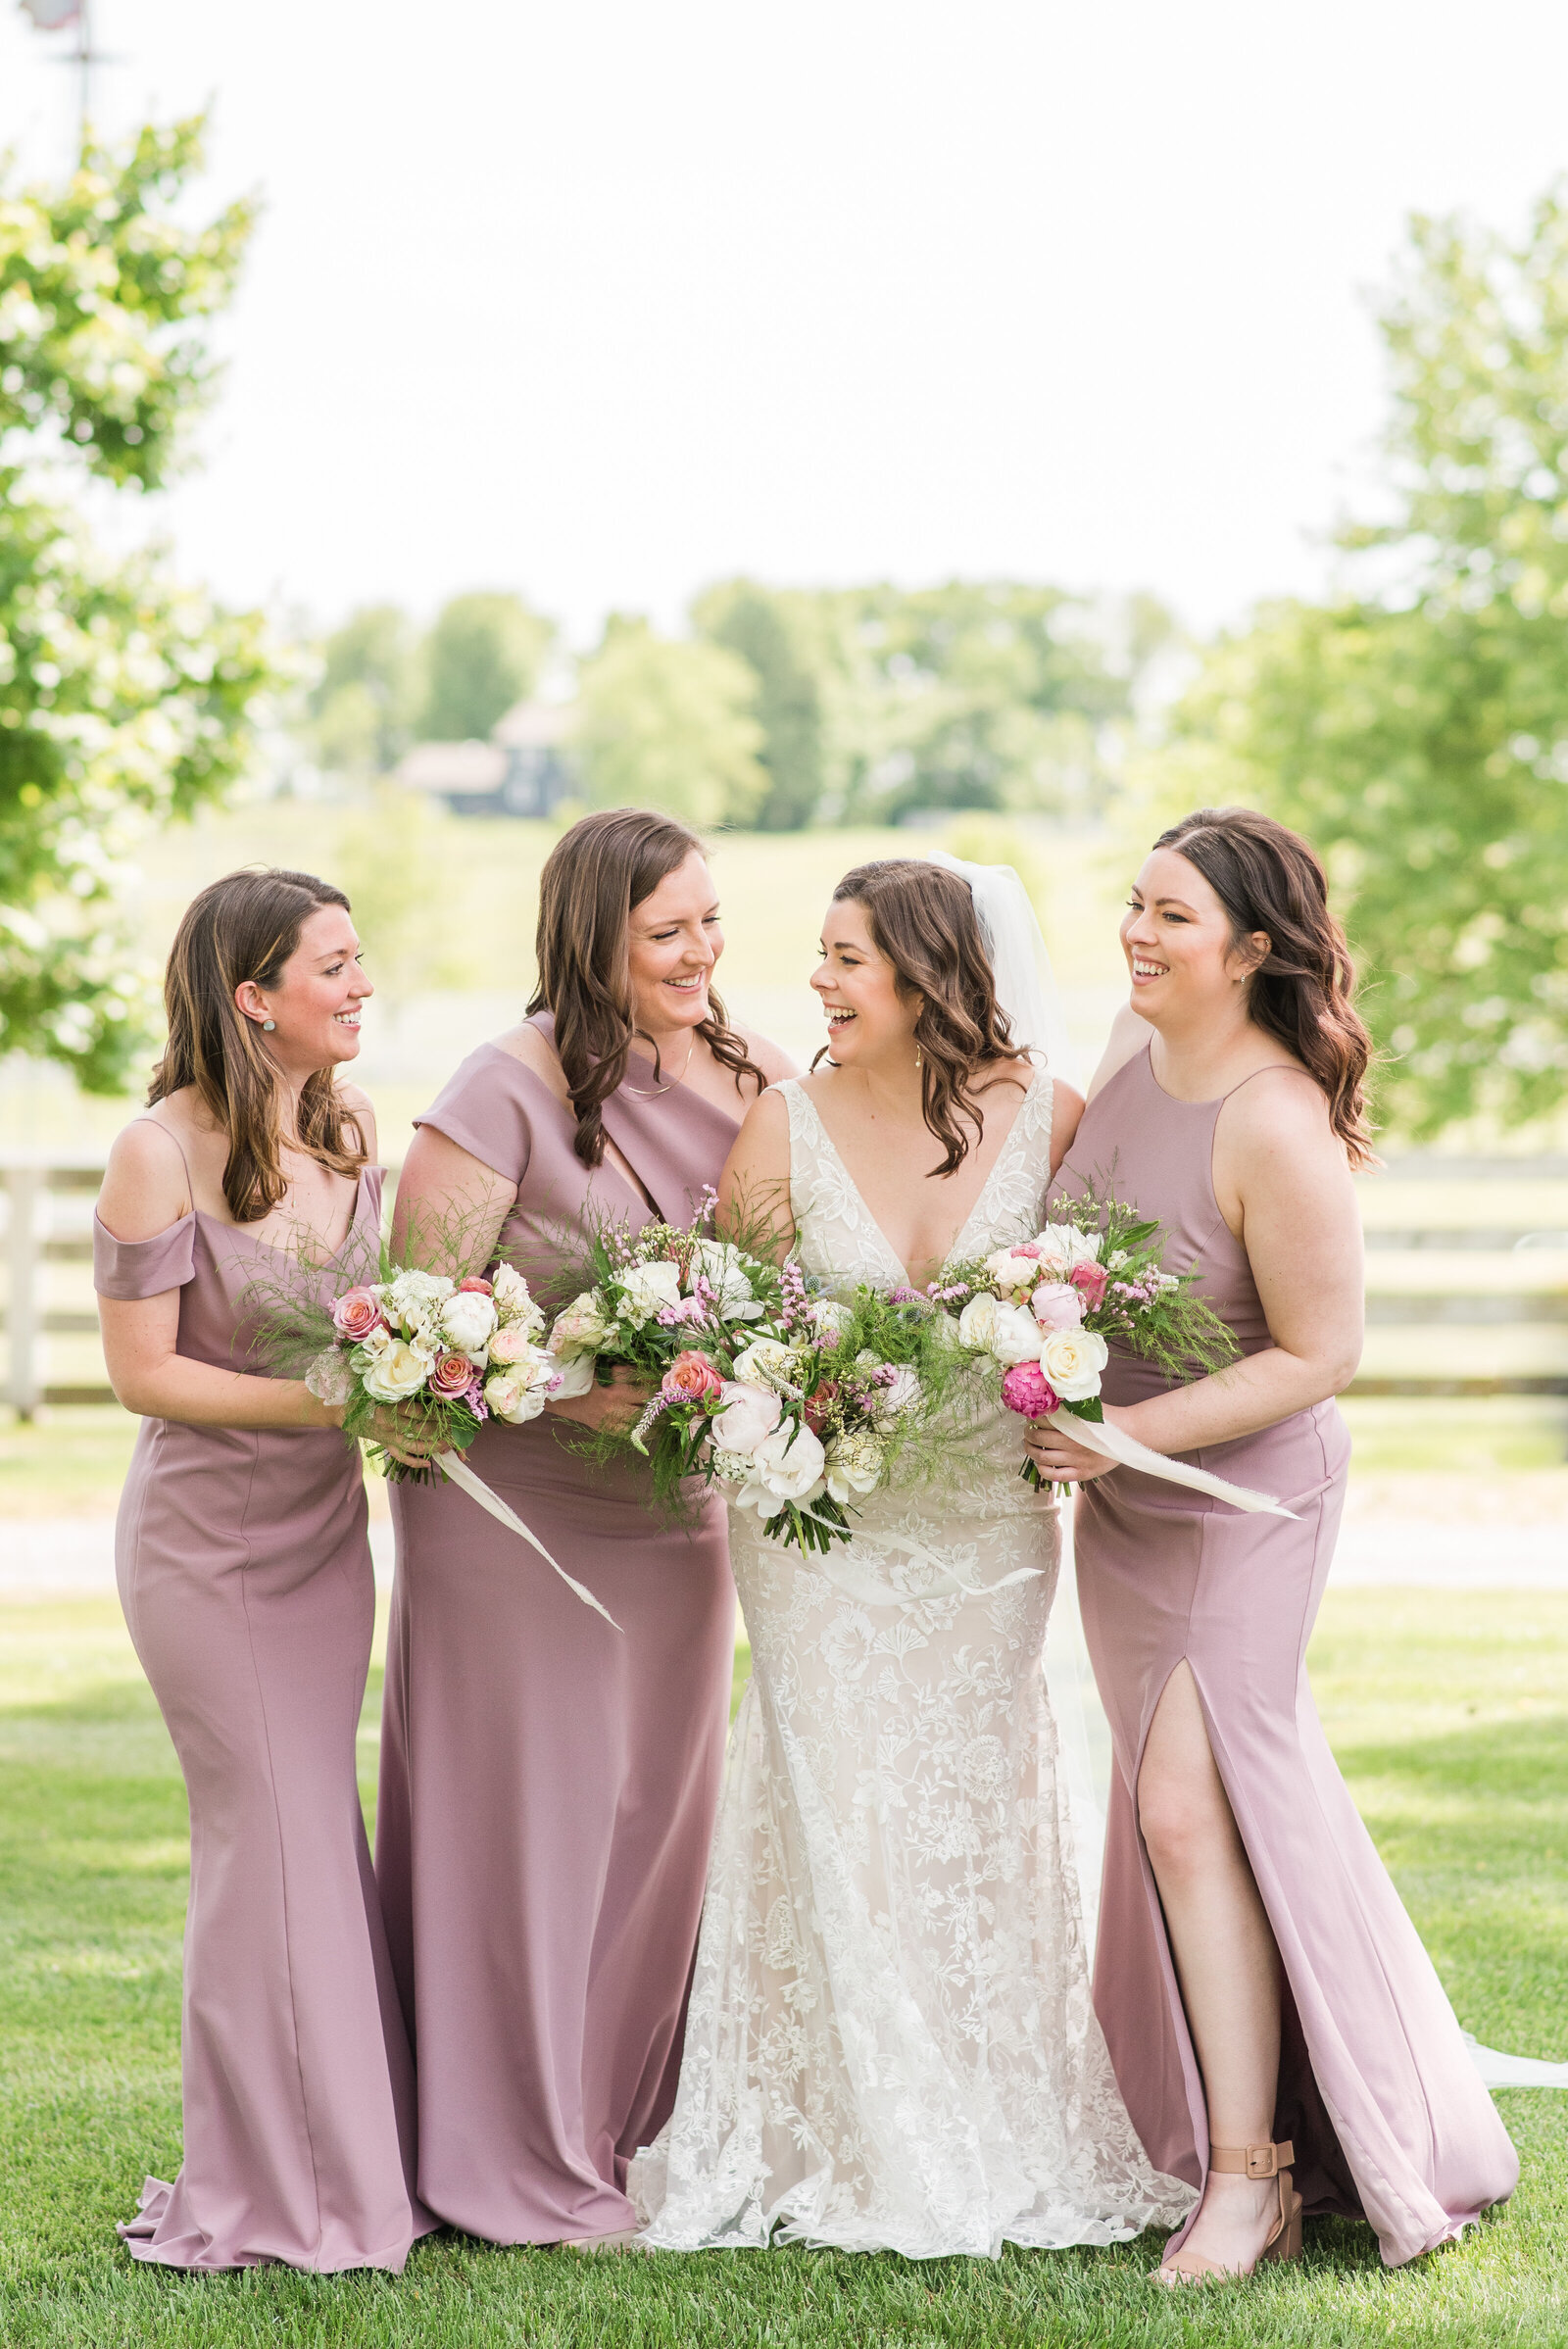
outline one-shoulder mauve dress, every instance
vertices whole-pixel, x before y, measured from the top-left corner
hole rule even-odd
[[[1332,1400],[1299,1412],[1260,1432],[1183,1456],[1209,1471],[1286,1501],[1294,1518],[1250,1514],[1122,1467],[1083,1485],[1076,1505],[1075,1543],[1082,1621],[1115,1746],[1096,1964],[1096,2000],[1125,2100],[1155,2167],[1202,2183],[1209,2138],[1204,2097],[1133,1796],[1146,1737],[1170,1672],[1185,1658],[1199,1689],[1210,1742],[1284,1963],[1284,2031],[1275,2138],[1294,2140],[1305,2213],[1362,2217],[1376,2229],[1385,2263],[1397,2266],[1448,2239],[1516,2185],[1517,2160],[1436,1974],[1336,1768],[1307,1682],[1304,1655],[1330,1568],[1348,1472],[1349,1435]],[[1183,1102],[1163,1093],[1145,1049],[1109,1080],[1088,1107],[1053,1196],[1108,1188],[1165,1225],[1167,1269],[1201,1268],[1203,1294],[1249,1355],[1272,1343],[1245,1248],[1224,1223],[1213,1189],[1210,1154],[1222,1101]],[[1102,1388],[1110,1404],[1133,1404],[1167,1385],[1152,1365],[1114,1356]]]
[[[593,1590],[619,1630],[577,1598],[529,1548],[452,1485],[392,1487],[399,1548],[388,1653],[375,1862],[418,2076],[420,2198],[448,2224],[500,2243],[582,2240],[638,2225],[624,2188],[628,2162],[671,2112],[726,1737],[736,1611],[722,1500],[712,1498],[693,1527],[662,1525],[641,1469],[595,1470],[569,1448],[573,1427],[547,1414],[519,1428],[491,1422],[465,1456],[570,1574]],[[557,1274],[594,1217],[640,1230],[653,1210],[612,1164],[588,1171],[572,1150],[575,1116],[513,1052],[485,1044],[466,1060],[422,1119],[518,1188],[499,1247],[524,1274]],[[661,1090],[637,1055],[627,1080],[603,1105],[604,1126],[665,1221],[687,1223],[721,1171],[740,1122],[678,1083]]]
[[[306,2270],[403,2269],[412,2240],[434,2224],[416,2199],[414,2074],[391,1969],[356,1781],[356,1737],[370,1656],[374,1594],[359,1451],[332,1430],[246,1430],[143,1419],[117,1520],[117,1577],[128,1629],[178,1753],[190,1800],[191,1877],[184,1948],[182,2018],[183,2162],[173,2185],[148,2178],[137,2217],[121,2229],[134,2258],[191,2270],[230,2269],[273,2260]],[[194,1210],[155,1238],[125,1244],[95,1224],[95,1288],[119,1300],[180,1291],[177,1351],[217,1367],[253,1373],[250,1292],[296,1278],[275,1251],[245,1229]],[[381,1169],[362,1173],[351,1233],[320,1280],[325,1294],[375,1266]]]

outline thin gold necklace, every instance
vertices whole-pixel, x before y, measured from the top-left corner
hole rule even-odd
[[[689,1070],[695,1051],[698,1032],[694,1027],[691,1036],[686,1060],[678,1076],[666,1079],[662,1083],[650,1088],[626,1088],[638,1098],[654,1098],[666,1092],[684,1079]],[[656,1045],[656,1066],[658,1063],[658,1049]]]

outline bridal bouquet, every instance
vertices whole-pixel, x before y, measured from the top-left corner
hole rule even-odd
[[[1089,1189],[1029,1240],[998,1250],[976,1263],[947,1268],[931,1295],[956,1323],[956,1338],[1000,1383],[1000,1398],[1007,1408],[1030,1420],[1063,1411],[1080,1420],[1103,1423],[1101,1384],[1112,1345],[1154,1363],[1172,1376],[1195,1377],[1221,1366],[1236,1354],[1230,1331],[1195,1293],[1198,1273],[1176,1274],[1164,1269],[1162,1228],[1113,1197]],[[1036,1487],[1044,1481],[1028,1459],[1020,1473]]]
[[[657,1502],[679,1514],[688,1478],[718,1487],[782,1545],[817,1552],[852,1537],[852,1505],[885,1482],[894,1457],[925,1440],[937,1406],[956,1376],[959,1354],[923,1298],[861,1288],[845,1299],[812,1294],[798,1263],[781,1265],[705,1234],[706,1214],[689,1230],[654,1223],[633,1238],[608,1231],[591,1244],[590,1285],[556,1318],[548,1342],[572,1393],[624,1364],[653,1386],[654,1394],[630,1432],[601,1431],[587,1448],[607,1458],[628,1445],[650,1461]]]
[[[313,1334],[309,1307],[296,1307],[286,1341],[296,1348],[313,1335],[319,1341],[304,1372],[305,1384],[320,1400],[344,1407],[344,1433],[368,1439],[386,1406],[399,1406],[401,1424],[417,1444],[445,1453],[466,1450],[488,1416],[517,1425],[535,1417],[561,1383],[560,1366],[541,1344],[545,1317],[519,1273],[503,1263],[492,1278],[452,1278],[387,1263],[380,1280],[352,1286],[321,1308]],[[372,1444],[387,1477],[430,1481],[431,1468],[411,1466]]]

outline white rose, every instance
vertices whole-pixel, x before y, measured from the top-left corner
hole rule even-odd
[[[1099,1395],[1102,1375],[1109,1356],[1105,1341],[1098,1334],[1079,1329],[1047,1332],[1038,1351],[1043,1373],[1063,1401],[1081,1401]]]
[[[455,1284],[451,1279],[416,1270],[406,1270],[381,1289],[381,1300],[388,1317],[410,1330],[425,1328],[436,1320],[440,1306],[454,1294]]]
[[[341,1348],[334,1346],[325,1349],[313,1360],[305,1374],[305,1383],[309,1392],[324,1404],[338,1406],[348,1403],[353,1391],[353,1378],[347,1356]]]
[[[998,1303],[988,1348],[1004,1367],[1040,1359],[1042,1354],[1042,1331],[1028,1308],[1019,1304],[1003,1301]]]
[[[595,1384],[594,1356],[585,1352],[564,1360],[554,1354],[545,1358],[548,1397],[552,1400],[574,1399],[589,1393]]]
[[[1030,1288],[1039,1276],[1039,1265],[1033,1257],[1015,1253],[1010,1248],[996,1250],[984,1259],[984,1269],[1003,1292],[1018,1292]]]
[[[970,1298],[958,1316],[957,1335],[961,1345],[979,1349],[989,1349],[992,1346],[998,1308],[998,1299],[986,1291]]]
[[[619,1294],[620,1310],[632,1327],[640,1327],[662,1309],[674,1306],[680,1299],[679,1267],[666,1258],[631,1267],[614,1277],[614,1285]]]
[[[734,1365],[735,1374],[741,1381],[768,1386],[783,1392],[792,1391],[796,1385],[800,1364],[793,1349],[778,1339],[761,1338],[755,1341],[735,1356]]]
[[[1086,1233],[1067,1223],[1048,1223],[1038,1235],[1036,1243],[1040,1251],[1040,1268],[1064,1277],[1074,1264],[1099,1261],[1104,1238],[1099,1231]]]
[[[365,1392],[377,1401],[396,1402],[407,1398],[422,1388],[431,1364],[426,1352],[404,1340],[387,1337],[387,1341],[383,1346],[356,1349],[355,1366],[360,1372]]]
[[[578,1353],[595,1354],[608,1336],[611,1324],[603,1309],[603,1301],[597,1291],[580,1294],[555,1320],[548,1342],[550,1350],[564,1359]]]
[[[910,1367],[897,1367],[892,1381],[872,1394],[868,1398],[872,1414],[879,1424],[885,1425],[894,1421],[915,1408],[921,1398],[922,1389],[918,1376]]]
[[[511,1425],[526,1424],[542,1411],[550,1394],[550,1373],[544,1372],[531,1376],[525,1371],[493,1374],[485,1383],[483,1392],[486,1404],[493,1416]]]
[[[842,1435],[828,1447],[825,1456],[826,1488],[832,1498],[843,1505],[853,1496],[863,1496],[875,1490],[881,1479],[885,1463],[884,1446],[870,1430],[858,1430]]]
[[[712,1440],[716,1448],[750,1460],[760,1444],[777,1428],[783,1407],[777,1395],[766,1389],[744,1381],[723,1382],[720,1404],[712,1419]]]
[[[489,1359],[494,1364],[507,1367],[527,1363],[539,1349],[523,1325],[504,1325],[495,1332],[489,1343]]]
[[[752,1477],[762,1492],[778,1500],[800,1502],[815,1497],[824,1487],[825,1452],[822,1444],[808,1427],[781,1426],[760,1441],[752,1456]]]
[[[479,1292],[458,1291],[445,1301],[440,1310],[439,1327],[454,1348],[477,1362],[483,1358],[487,1343],[497,1328],[497,1313],[491,1298]]]

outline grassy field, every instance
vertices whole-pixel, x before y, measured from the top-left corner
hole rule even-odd
[[[275,2271],[195,2279],[133,2267],[113,2236],[146,2168],[170,2176],[178,2160],[178,1972],[186,1863],[184,1797],[172,1753],[111,1600],[0,1608],[0,2337],[10,2349],[136,2345],[529,2344],[531,2349],[784,2348],[840,2341],[1154,2349],[1157,2344],[1558,2344],[1568,2337],[1568,2097],[1516,2091],[1500,2101],[1525,2162],[1516,2202],[1460,2246],[1395,2276],[1382,2271],[1365,2230],[1329,2223],[1311,2228],[1305,2266],[1169,2304],[1147,2284],[1157,2238],[1106,2251],[928,2265],[800,2253],[586,2261],[556,2251],[499,2251],[446,2236],[417,2248],[404,2276],[311,2279]],[[1466,2025],[1492,2043],[1568,2057],[1568,1595],[1366,1591],[1332,1594],[1313,1651],[1314,1678],[1336,1750]],[[362,1754],[368,1801],[373,1786],[378,1673],[368,1694]]]

